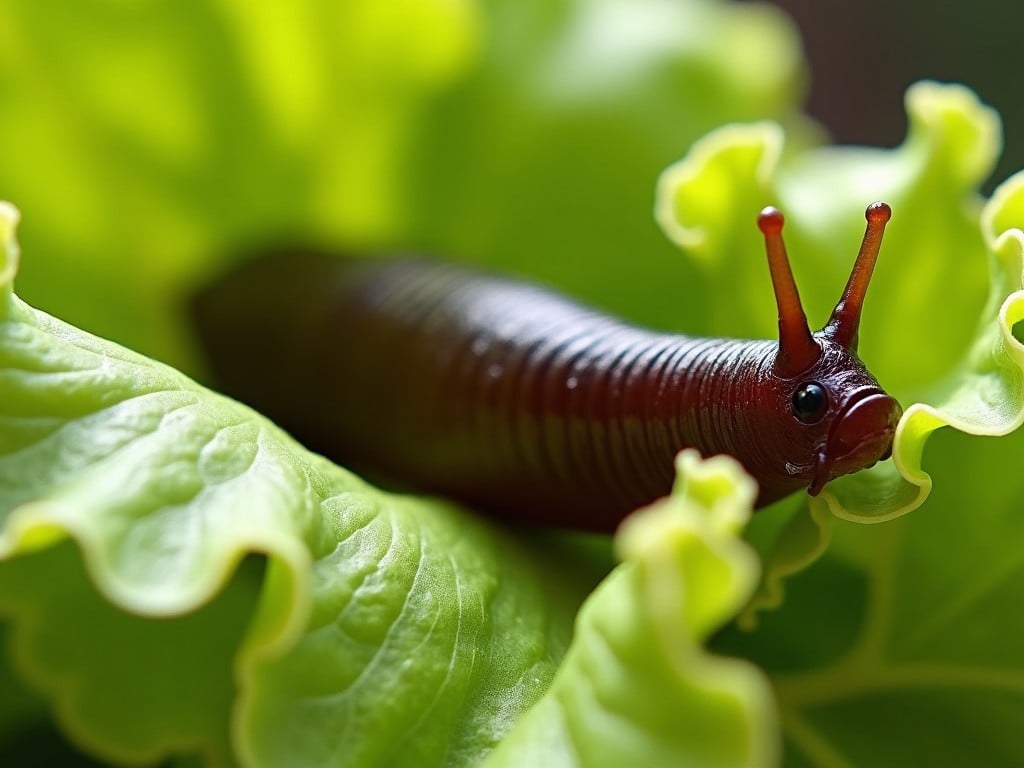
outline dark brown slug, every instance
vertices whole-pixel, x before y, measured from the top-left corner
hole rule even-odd
[[[890,208],[875,202],[866,210],[867,230],[849,281],[827,324],[815,334],[808,327],[781,236],[783,214],[769,207],[760,214],[779,315],[779,342],[695,337],[644,330],[585,307],[542,288],[424,259],[346,260],[310,253],[282,252],[247,263],[199,295],[193,304],[197,328],[217,384],[227,393],[252,405],[312,448],[348,466],[454,498],[512,520],[592,530],[612,530],[626,514],[670,491],[676,454],[685,447],[735,456],[759,483],[759,507],[804,488],[815,496],[829,480],[887,459],[901,410],[856,355],[860,314]]]

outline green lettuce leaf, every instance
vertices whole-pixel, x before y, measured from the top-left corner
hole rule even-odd
[[[18,253],[11,238],[14,216],[5,206],[0,319],[0,612],[8,619],[15,668],[51,702],[60,725],[79,747],[116,762],[151,762],[176,754],[201,754],[209,764],[291,765],[374,764],[475,764],[547,687],[566,644],[575,609],[603,571],[484,525],[451,505],[384,494],[302,448],[264,419],[166,367],[75,329],[24,304],[9,291]],[[265,560],[239,567],[251,555],[264,555]]]
[[[938,481],[926,505],[913,513],[877,526],[837,520],[829,548],[817,563],[788,581],[786,601],[774,611],[761,615],[755,632],[730,631],[717,639],[716,649],[752,660],[769,673],[779,703],[787,766],[942,765],[973,767],[1022,764],[1024,748],[1019,736],[1024,708],[1022,620],[1015,608],[1024,598],[1024,564],[1019,547],[1024,521],[1020,513],[1024,484],[1020,470],[1024,431],[996,441],[944,429],[930,439],[927,460]],[[966,475],[973,482],[955,482]]]
[[[625,520],[615,539],[624,563],[607,577],[579,611],[573,643],[548,692],[495,751],[485,766],[618,766],[636,764],[713,767],[773,765],[779,755],[774,697],[760,671],[743,661],[711,656],[702,647],[710,635],[735,615],[753,593],[759,575],[756,553],[738,538],[751,513],[757,486],[735,460],[721,455],[702,462],[691,449],[677,458],[678,482],[671,495]]]

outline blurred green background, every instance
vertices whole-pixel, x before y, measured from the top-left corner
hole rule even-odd
[[[17,289],[24,298],[73,323],[200,375],[184,314],[184,299],[202,282],[253,247],[303,240],[349,250],[416,249],[494,265],[547,282],[647,324],[700,331],[706,292],[680,303],[651,286],[693,284],[701,279],[657,229],[650,214],[657,174],[709,129],[728,121],[771,118],[786,123],[790,137],[822,138],[800,115],[803,104],[840,141],[893,144],[904,135],[903,90],[924,76],[966,81],[1003,113],[1010,146],[995,179],[1024,164],[1020,99],[1014,99],[1011,36],[1022,11],[987,0],[955,18],[925,4],[781,2],[798,19],[810,61],[806,64],[795,24],[772,5],[694,0],[397,0],[387,3],[341,0],[284,4],[236,1],[0,0],[0,195],[22,208],[24,261]]]
[[[308,240],[350,250],[412,248],[500,266],[550,282],[648,323],[689,326],[701,317],[700,301],[652,300],[652,285],[694,281],[694,273],[658,230],[651,215],[656,176],[697,138],[722,122],[768,118],[795,123],[805,78],[795,29],[772,7],[691,0],[396,0],[313,0],[293,4],[251,3],[243,0],[55,3],[1,0],[0,13],[0,195],[21,207],[24,260],[17,289],[25,299],[69,321],[194,373],[198,371],[183,315],[185,296],[252,246]]]

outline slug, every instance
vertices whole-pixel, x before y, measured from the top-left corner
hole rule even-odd
[[[815,496],[830,479],[866,468],[889,456],[901,408],[856,356],[859,320],[890,208],[877,202],[866,209],[867,229],[848,283],[824,328],[810,332],[782,239],[783,215],[771,206],[759,214],[778,309],[780,341],[704,338],[645,330],[583,306],[542,288],[427,259],[350,260],[289,250],[250,261],[194,297],[193,316],[216,382],[225,392],[254,406],[310,447],[347,466],[454,498],[512,520],[599,531],[612,531],[626,514],[668,493],[673,481],[673,459],[682,448],[695,447],[704,455],[727,453],[738,459],[759,484],[758,507],[805,488]]]

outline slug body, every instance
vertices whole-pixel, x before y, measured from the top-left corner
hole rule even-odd
[[[781,243],[782,215],[769,208],[761,216],[780,312],[780,342],[703,338],[648,331],[606,316],[540,288],[426,260],[342,261],[321,255],[290,253],[251,262],[196,298],[195,312],[202,341],[221,387],[265,413],[312,448],[352,467],[454,497],[517,520],[594,530],[612,530],[626,514],[670,491],[676,454],[685,447],[735,456],[758,481],[760,506],[804,488],[816,494],[829,479],[869,466],[888,456],[900,409],[856,356],[856,322],[871,267],[854,274],[828,325],[816,334],[808,331]]]

